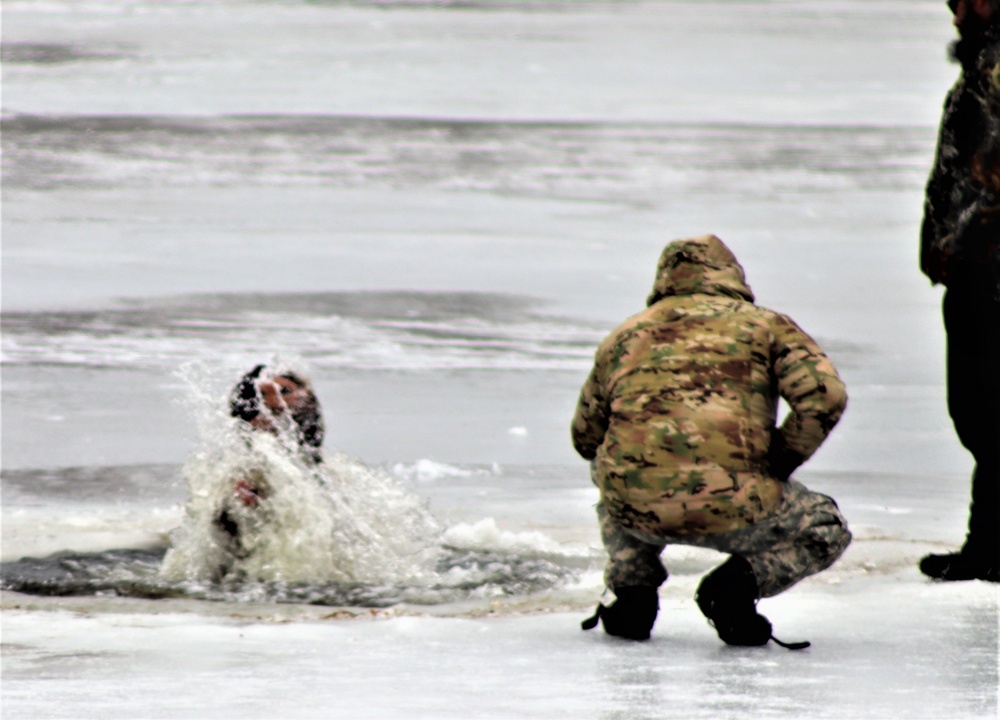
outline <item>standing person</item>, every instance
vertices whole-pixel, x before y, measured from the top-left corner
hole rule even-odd
[[[726,644],[763,645],[773,638],[769,621],[755,610],[758,598],[776,595],[806,577],[829,567],[848,546],[851,536],[835,502],[790,479],[792,472],[816,451],[838,421],[846,405],[846,390],[831,362],[814,341],[786,316],[757,306],[738,261],[720,239],[711,235],[670,243],[662,253],[647,309],[625,321],[600,344],[591,373],[582,389],[572,426],[572,439],[577,452],[590,463],[602,500],[597,506],[602,538],[609,555],[604,580],[617,599],[582,625],[588,630],[602,620],[606,633],[636,640],[648,639],[658,611],[658,589],[668,576],[659,556],[667,544],[693,545],[725,552],[731,557],[702,580],[696,602]],[[792,409],[780,428],[775,428],[779,395]]]
[[[921,240],[921,268],[934,284],[944,284],[943,314],[947,337],[947,387],[949,412],[961,442],[975,458],[967,538],[959,552],[923,557],[919,567],[926,576],[941,580],[981,579],[996,583],[1000,577],[1000,0],[950,0],[959,37],[950,50],[953,59],[961,64],[961,75],[946,99],[934,166],[927,186]]]

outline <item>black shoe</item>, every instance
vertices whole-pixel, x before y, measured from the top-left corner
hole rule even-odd
[[[656,619],[659,607],[658,591],[656,587],[640,586],[614,588],[617,600],[609,606],[599,605],[594,615],[581,623],[582,629],[587,630],[595,628],[599,619],[603,624],[605,632],[611,635],[633,640],[649,640],[651,630]]]
[[[924,557],[920,562],[919,566],[922,573],[927,576],[936,580],[949,581],[983,580],[991,582],[1000,582],[1000,562],[978,557],[974,555],[959,552],[941,555],[931,554]]]
[[[766,617],[757,612],[756,607],[759,589],[751,567],[745,559],[738,556],[732,557],[703,579],[696,594],[696,601],[701,611],[715,628],[721,640],[731,646],[763,646],[773,639],[777,644],[790,649],[802,649],[809,646],[809,642],[795,643],[784,643],[773,637],[771,624]]]

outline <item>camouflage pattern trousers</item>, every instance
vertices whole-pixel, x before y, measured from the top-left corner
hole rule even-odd
[[[624,528],[610,517],[602,502],[597,507],[602,538],[609,557],[604,576],[607,587],[642,586],[659,587],[667,578],[668,574],[659,557],[666,545],[675,544],[706,548],[745,558],[751,565],[762,597],[774,596],[803,579],[830,567],[846,549],[852,539],[846,521],[832,498],[809,490],[800,483],[791,480],[785,485],[783,501],[771,514],[754,525],[729,533],[701,536],[654,536]]]

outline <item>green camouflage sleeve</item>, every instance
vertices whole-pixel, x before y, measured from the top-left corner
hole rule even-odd
[[[608,428],[610,409],[599,370],[601,351],[598,350],[598,360],[581,390],[571,429],[572,440],[575,449],[583,458],[589,460],[595,458],[598,447],[602,444]]]
[[[773,332],[772,356],[778,391],[792,409],[778,431],[780,435],[772,443],[781,443],[805,459],[811,456],[825,440],[842,415],[847,403],[846,389],[831,361],[812,338],[802,330],[787,316],[777,314]]]

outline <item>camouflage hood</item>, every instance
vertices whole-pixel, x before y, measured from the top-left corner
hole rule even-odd
[[[754,296],[745,279],[744,270],[728,247],[717,237],[712,234],[694,238],[674,241],[665,248],[659,260],[653,289],[647,300],[647,305],[652,305],[664,297],[697,294],[722,295],[754,302]]]

